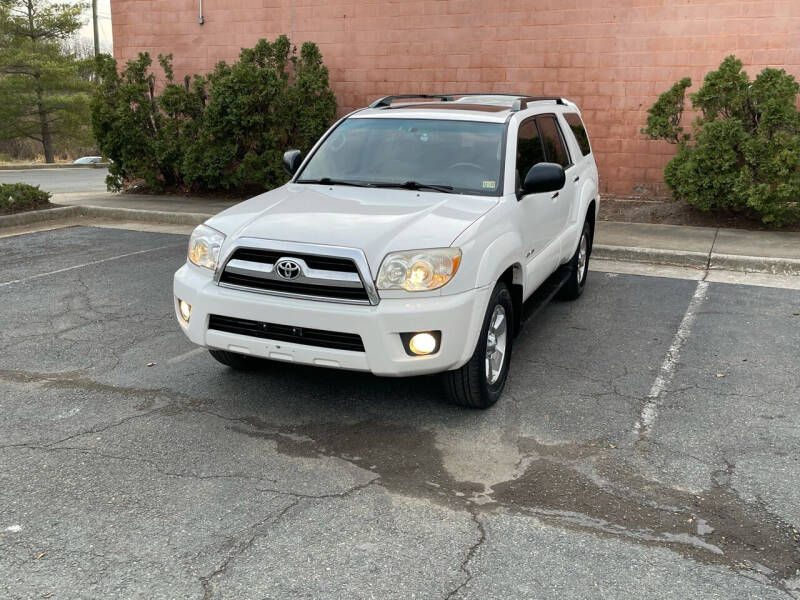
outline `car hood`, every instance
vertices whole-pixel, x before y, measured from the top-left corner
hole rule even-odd
[[[499,198],[421,191],[298,184],[288,184],[231,207],[209,220],[208,224],[226,234],[226,242],[245,237],[359,248],[365,253],[372,270],[376,273],[385,254],[391,251],[441,247],[448,247],[470,225],[497,204]]]

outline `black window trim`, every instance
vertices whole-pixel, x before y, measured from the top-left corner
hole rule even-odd
[[[533,122],[540,140],[541,140],[541,132],[538,121],[538,115],[532,115],[520,121],[517,127],[517,136],[515,141],[516,147],[515,145],[514,159],[515,163],[514,166],[517,171],[517,152],[519,145],[519,140],[520,136],[519,132],[522,127],[531,121]],[[522,179],[526,175],[520,174],[520,179],[518,187],[516,184],[516,177],[515,180],[515,187],[517,188],[514,192],[518,201],[522,200]],[[544,144],[542,144],[542,154],[546,156],[544,149]]]
[[[569,123],[566,118],[567,115],[575,115],[578,119],[583,129],[586,136],[586,141],[589,147],[588,153],[584,154],[580,144],[573,130],[571,132],[574,139],[575,137],[575,141],[582,158],[588,157],[593,154],[592,144],[588,137],[588,132],[586,131],[586,127],[581,116],[578,112],[572,111],[566,111],[562,113],[562,114],[571,131],[572,127]]]
[[[572,159],[572,156],[568,145],[566,142],[564,134],[558,120],[556,113],[540,113],[535,116],[536,119],[547,117],[552,117],[562,144],[566,152],[569,163],[564,168],[565,172],[576,164]],[[546,147],[543,143],[543,147],[546,156],[549,162],[556,162],[550,160]],[[541,129],[537,120],[537,126],[541,135]]]

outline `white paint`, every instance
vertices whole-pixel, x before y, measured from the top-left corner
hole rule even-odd
[[[45,277],[70,271],[111,261],[161,250],[169,248],[179,247],[175,244],[171,244],[133,252],[88,262],[44,273],[34,275],[20,279],[12,280],[4,282],[0,282],[0,287],[4,287],[12,284],[21,283]]]
[[[8,527],[7,527],[5,531],[10,532],[17,532],[21,531],[22,527],[19,525],[12,525]]]
[[[174,357],[167,360],[167,364],[175,364],[183,361],[192,357],[207,352],[206,348],[200,347],[201,348],[196,348],[180,355]]]
[[[80,412],[81,408],[79,407],[74,407],[68,411],[58,414],[55,418],[55,420],[61,420],[72,417]]]
[[[699,281],[692,298],[664,359],[657,376],[647,396],[634,430],[635,434],[641,438],[647,436],[657,416],[658,404],[658,398],[671,381],[677,365],[681,351],[691,333],[691,328],[695,320],[697,312],[707,296],[708,282],[704,281]]]

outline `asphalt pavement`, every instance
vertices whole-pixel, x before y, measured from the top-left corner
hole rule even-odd
[[[444,404],[435,377],[394,379],[267,362],[259,372],[238,373],[221,366],[186,340],[173,315],[171,276],[185,259],[186,236],[75,226],[0,239],[0,345],[0,598],[502,598],[573,599],[800,598],[800,371],[800,291],[592,271],[585,294],[576,302],[555,302],[536,315],[516,341],[508,387],[498,406],[480,413]]]
[[[105,181],[108,172],[107,168],[90,168],[69,168],[0,170],[0,183],[24,183],[38,186],[42,189],[53,194],[81,192],[105,192],[107,188]]]

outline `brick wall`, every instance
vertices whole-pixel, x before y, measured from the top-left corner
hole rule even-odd
[[[240,47],[254,44],[257,39],[287,33],[296,44],[310,39],[320,45],[342,113],[358,107],[379,96],[394,93],[485,91],[567,96],[581,105],[600,169],[603,192],[618,195],[663,193],[662,168],[674,148],[665,143],[645,141],[639,131],[656,96],[684,75],[692,77],[696,88],[705,72],[717,66],[728,53],[737,54],[752,77],[765,66],[782,67],[800,79],[800,0],[294,0],[204,0],[205,25],[198,25],[198,0],[111,0],[115,55],[124,62],[140,51],[174,54],[176,74],[209,71],[218,60],[235,60]]]

